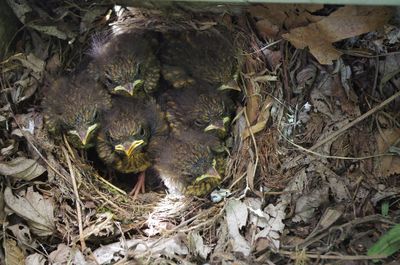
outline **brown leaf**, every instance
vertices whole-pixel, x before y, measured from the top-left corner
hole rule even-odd
[[[8,265],[21,265],[25,264],[24,261],[25,258],[23,253],[21,249],[17,246],[17,242],[15,240],[11,239],[6,239],[5,242],[4,246],[5,250],[5,263]]]
[[[33,233],[39,236],[49,236],[53,234],[55,230],[54,203],[51,199],[45,199],[39,192],[34,192],[32,187],[29,187],[26,192],[18,196],[13,194],[10,188],[7,187],[4,192],[4,196],[6,204],[12,211],[26,220],[32,232]]]
[[[0,174],[6,176],[11,176],[20,179],[28,180],[28,181],[33,179],[43,174],[47,170],[35,160],[22,157],[18,157],[10,161],[4,162],[0,162]]]
[[[285,28],[283,29],[289,30],[296,27],[308,25],[311,22],[315,22],[321,19],[319,16],[315,16],[311,14],[311,13],[323,8],[323,5],[313,5],[291,4],[269,4],[267,5],[254,5],[249,7],[249,11],[251,15],[260,21],[267,20],[275,25],[280,29]],[[261,31],[260,34],[264,34]]]
[[[400,174],[400,156],[385,156],[378,159],[378,169],[376,173],[377,177],[385,177],[389,176],[393,174]],[[382,130],[382,134],[377,133],[376,137],[378,149],[378,153],[384,153],[388,152],[390,146],[394,144],[399,141],[400,137],[400,129],[396,128],[397,129],[388,129]]]
[[[390,17],[391,13],[391,9],[384,7],[371,7],[349,6],[345,6],[332,13],[331,15],[317,22],[304,27],[296,28],[287,33],[282,36],[291,42],[296,48],[303,49],[308,46],[311,52],[321,64],[332,64],[332,61],[337,59],[340,57],[341,53],[333,47],[332,43],[348,38],[352,37],[375,30],[384,25]]]
[[[261,37],[266,38],[272,38],[276,37],[279,32],[279,27],[266,18],[257,22],[256,23],[256,27]]]
[[[256,124],[251,126],[250,128],[246,128],[246,129],[242,134],[242,138],[245,139],[251,135],[251,134],[255,134],[263,130],[265,127],[270,116],[270,107],[271,109],[273,103],[273,99],[272,98],[268,96],[265,100],[259,114]]]

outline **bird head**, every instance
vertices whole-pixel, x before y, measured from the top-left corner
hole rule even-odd
[[[69,116],[67,131],[67,135],[73,145],[78,148],[90,148],[93,144],[93,140],[97,132],[100,127],[100,122],[98,121],[99,107],[99,102],[93,102],[93,105],[82,101],[82,105],[78,107],[76,105],[74,110],[72,111],[73,115]]]
[[[141,65],[137,60],[137,58],[133,55],[118,55],[117,57],[113,58],[111,62],[107,63],[105,67],[105,82],[107,86],[108,86],[112,93],[119,94],[124,94],[130,96],[134,95],[142,88],[144,81],[140,78],[142,70]]]
[[[77,145],[82,147],[85,148],[90,147],[90,145],[95,134],[100,126],[100,124],[99,123],[95,123],[89,126],[73,129],[68,131],[68,135],[72,138],[72,142],[78,143]]]
[[[132,157],[133,154],[141,153],[143,148],[147,145],[149,134],[148,128],[142,123],[133,121],[134,120],[126,121],[119,125],[119,127],[113,129],[114,140],[112,140],[114,146],[114,150],[118,153],[126,155],[128,157]]]
[[[230,121],[229,112],[224,102],[222,102],[215,98],[207,97],[201,95],[200,98],[198,110],[197,118],[194,122],[197,127],[203,128],[204,132],[210,132],[215,131],[219,133],[225,134]]]

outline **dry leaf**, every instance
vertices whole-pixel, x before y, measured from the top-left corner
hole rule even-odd
[[[256,22],[256,28],[258,32],[259,32],[261,37],[266,38],[276,38],[279,32],[279,27],[266,18],[266,19],[261,20]]]
[[[20,179],[28,180],[28,181],[33,179],[43,174],[47,170],[42,166],[35,160],[30,159],[22,157],[18,157],[10,161],[4,162],[0,162],[0,173],[1,175],[14,177]]]
[[[393,174],[400,174],[400,157],[395,155],[393,156],[387,156],[381,157],[376,159],[376,165],[377,169],[375,173],[376,177],[385,177],[389,176]],[[375,136],[377,144],[378,153],[387,153],[392,145],[399,142],[400,136],[400,129],[396,128],[397,129],[386,129],[382,130],[382,135],[378,132]]]
[[[96,216],[96,222],[89,226],[84,229],[82,235],[83,238],[86,239],[93,235],[100,237],[109,236],[115,233],[114,229],[113,214],[109,212],[104,212],[106,213],[101,213]],[[81,238],[81,235],[76,235],[72,240],[73,243],[77,243]]]
[[[18,53],[8,58],[6,61],[2,62],[2,64],[5,64],[15,60],[20,62],[22,66],[28,69],[29,69],[35,73],[41,74],[44,71],[45,67],[45,62],[37,57],[33,54],[31,53],[27,55],[22,53]]]
[[[49,256],[49,261],[53,264],[77,264],[86,265],[93,264],[95,263],[90,263],[86,261],[81,251],[75,248],[68,247],[67,245],[63,244],[59,244],[56,250],[50,253]]]
[[[46,259],[43,255],[36,253],[29,255],[25,260],[25,265],[46,265]]]
[[[293,29],[288,33],[283,35],[283,37],[291,42],[296,48],[303,49],[308,46],[311,52],[321,64],[332,64],[332,61],[337,59],[340,57],[341,53],[333,47],[332,43],[348,38],[356,36],[365,33],[373,31],[381,27],[387,22],[391,15],[390,9],[385,7],[372,7],[350,6],[346,6],[339,9],[316,23],[310,24],[307,26]]]
[[[343,214],[343,210],[340,206],[335,208],[330,208],[326,209],[320,220],[318,224],[318,227],[319,231],[324,230],[328,228],[336,222]]]
[[[239,200],[233,199],[227,202],[226,209],[226,220],[227,222],[229,235],[231,239],[232,249],[235,252],[240,252],[246,257],[250,255],[251,246],[241,234],[239,230],[246,225],[248,216],[248,212],[246,204]]]
[[[323,8],[323,5],[313,5],[291,4],[269,4],[267,5],[254,5],[250,6],[248,10],[252,16],[259,20],[260,24],[270,23],[277,26],[278,30],[283,28],[289,30],[293,28],[307,25],[311,22],[315,22],[322,18],[315,16],[311,14],[311,13]],[[256,24],[256,28],[262,30],[258,32],[262,35],[266,33],[261,31],[265,28]],[[267,20],[268,22],[263,21]]]
[[[10,226],[6,228],[11,231],[18,242],[18,245],[21,246],[22,250],[24,250],[24,253],[27,253],[28,250],[35,249],[38,245],[32,237],[29,228],[25,225],[20,223]]]
[[[278,250],[280,246],[280,234],[282,233],[285,226],[283,220],[286,215],[285,213],[286,205],[282,203],[278,203],[277,205],[269,204],[263,211],[259,210],[254,212],[252,212],[257,214],[259,218],[263,220],[266,225],[260,232],[256,234],[256,239],[267,239],[270,243],[271,247],[272,247],[276,250]]]
[[[128,240],[124,242],[118,242],[107,245],[100,247],[92,252],[99,264],[109,264],[116,261],[116,257],[123,257],[127,255],[126,250],[129,249],[138,255],[145,252],[146,258],[149,258],[148,252],[150,248],[152,257],[158,257],[161,255],[165,255],[169,257],[176,255],[185,255],[189,254],[188,248],[186,246],[179,235],[173,236],[175,237],[164,238],[160,240],[154,239],[149,238]]]
[[[62,24],[61,18],[57,18],[53,19],[50,15],[44,13],[42,9],[40,16],[35,12],[30,5],[32,2],[24,0],[10,0],[6,1],[13,10],[15,14],[21,22],[27,26],[45,34],[51,35],[64,40],[68,38],[72,39],[76,37],[77,34]],[[61,30],[55,25],[60,24],[60,28],[64,26]],[[49,23],[49,25],[45,25],[45,23]],[[57,11],[61,13],[61,10]],[[48,20],[52,19],[52,21]]]
[[[23,253],[21,249],[17,246],[17,242],[15,240],[7,238],[4,245],[5,251],[5,263],[8,265],[22,265],[26,264],[24,262],[25,258]]]
[[[188,235],[189,240],[189,244],[191,251],[192,252],[193,252],[197,255],[199,255],[202,259],[206,260],[210,252],[211,254],[212,249],[211,247],[204,244],[203,239],[199,234],[199,232],[193,232]]]
[[[322,204],[328,202],[329,191],[329,187],[325,186],[318,189],[316,189],[307,194],[303,195],[296,200],[296,204],[295,215],[292,219],[293,222],[298,222],[302,221],[308,223],[314,215],[316,209]]]
[[[251,135],[252,134],[250,133],[255,134],[263,130],[265,127],[267,123],[270,116],[270,110],[273,104],[273,100],[269,95],[264,101],[263,105],[260,111],[259,115],[257,119],[257,123],[249,128],[243,131],[242,136],[243,139],[245,139]]]
[[[18,215],[22,217],[28,224],[32,232],[33,233],[39,236],[49,236],[53,234],[55,230],[54,207],[54,203],[49,199],[45,199],[42,195],[37,192],[33,192],[33,187],[29,187],[26,192],[19,195],[14,195],[9,187],[7,187],[4,192],[5,201],[8,208],[9,208]]]

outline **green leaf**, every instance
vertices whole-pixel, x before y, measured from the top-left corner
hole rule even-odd
[[[384,201],[381,206],[381,214],[386,217],[388,216],[389,210],[389,203],[388,201]]]
[[[400,250],[400,224],[397,224],[385,234],[379,238],[379,239],[368,251],[367,255],[370,256],[377,256],[375,255],[384,256],[389,256],[395,253],[399,250]]]

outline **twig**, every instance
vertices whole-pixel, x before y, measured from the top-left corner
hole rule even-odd
[[[400,91],[399,91],[387,99],[357,118],[351,122],[347,124],[337,131],[333,133],[324,139],[318,142],[307,150],[312,151],[337,137],[353,126],[367,118],[390,103],[400,96]],[[291,161],[291,163],[296,163],[298,160],[302,158],[303,154],[300,154]]]
[[[358,157],[350,157],[334,156],[322,154],[303,147],[297,144],[290,140],[279,130],[278,131],[283,138],[289,143],[299,149],[303,151],[320,157],[332,159],[349,160],[363,160],[368,159],[385,156],[392,156],[395,154],[387,153],[382,153],[373,155]]]
[[[67,177],[65,176],[51,165],[50,163],[42,154],[32,141],[26,136],[26,132],[24,131],[22,127],[17,120],[12,110],[10,112],[16,124],[20,130],[26,140],[32,147],[37,154],[53,172],[61,177],[66,181],[67,181]],[[9,103],[7,99],[7,103],[11,104]]]
[[[399,91],[381,103],[349,123],[344,126],[340,129],[321,141],[312,146],[309,150],[314,150],[326,143],[332,140],[344,132],[358,123],[362,121],[373,114],[387,105],[398,97],[400,96],[400,91]]]
[[[254,190],[254,179],[256,172],[256,171],[258,164],[259,159],[258,152],[257,142],[256,142],[254,134],[251,129],[250,131],[250,135],[254,146],[255,155],[255,159],[253,167],[252,178],[253,178],[252,181],[250,188],[253,192]],[[247,115],[246,111],[244,111],[244,114],[248,128],[251,128],[251,125]],[[245,179],[248,179],[248,175],[247,178]],[[248,185],[246,186],[250,187]],[[248,181],[246,182],[248,183]]]
[[[304,254],[307,258],[320,259],[326,259],[345,260],[371,260],[387,258],[387,256],[385,255],[377,255],[373,256],[359,255],[355,256],[347,255],[340,255],[342,256],[336,255],[324,255],[318,254],[304,253]],[[282,250],[277,253],[288,256],[292,259],[296,259],[297,257],[296,252],[284,251]]]
[[[62,150],[67,161],[68,167],[69,167],[70,175],[73,187],[74,193],[76,200],[75,204],[76,204],[77,217],[78,221],[78,226],[80,238],[81,246],[81,251],[84,252],[86,248],[86,245],[83,233],[82,218],[82,214],[81,209],[80,207],[81,203],[78,192],[75,175],[70,158],[68,154],[66,149],[62,146]],[[66,141],[65,135],[64,137],[64,141]]]
[[[302,243],[295,245],[286,246],[282,246],[283,248],[288,249],[304,249],[316,242],[318,242],[332,233],[332,231],[342,231],[345,229],[349,230],[353,227],[357,225],[368,223],[374,223],[378,222],[385,223],[394,224],[394,223],[378,214],[374,214],[376,215],[371,215],[363,217],[357,218],[346,223],[339,225],[330,227],[329,229],[327,228],[315,233],[312,237],[308,236]]]
[[[105,179],[101,176],[96,173],[94,174],[93,174],[96,178],[97,179],[105,184],[109,186],[113,189],[114,189],[121,194],[126,196],[127,194],[126,192],[115,186],[111,183]]]

